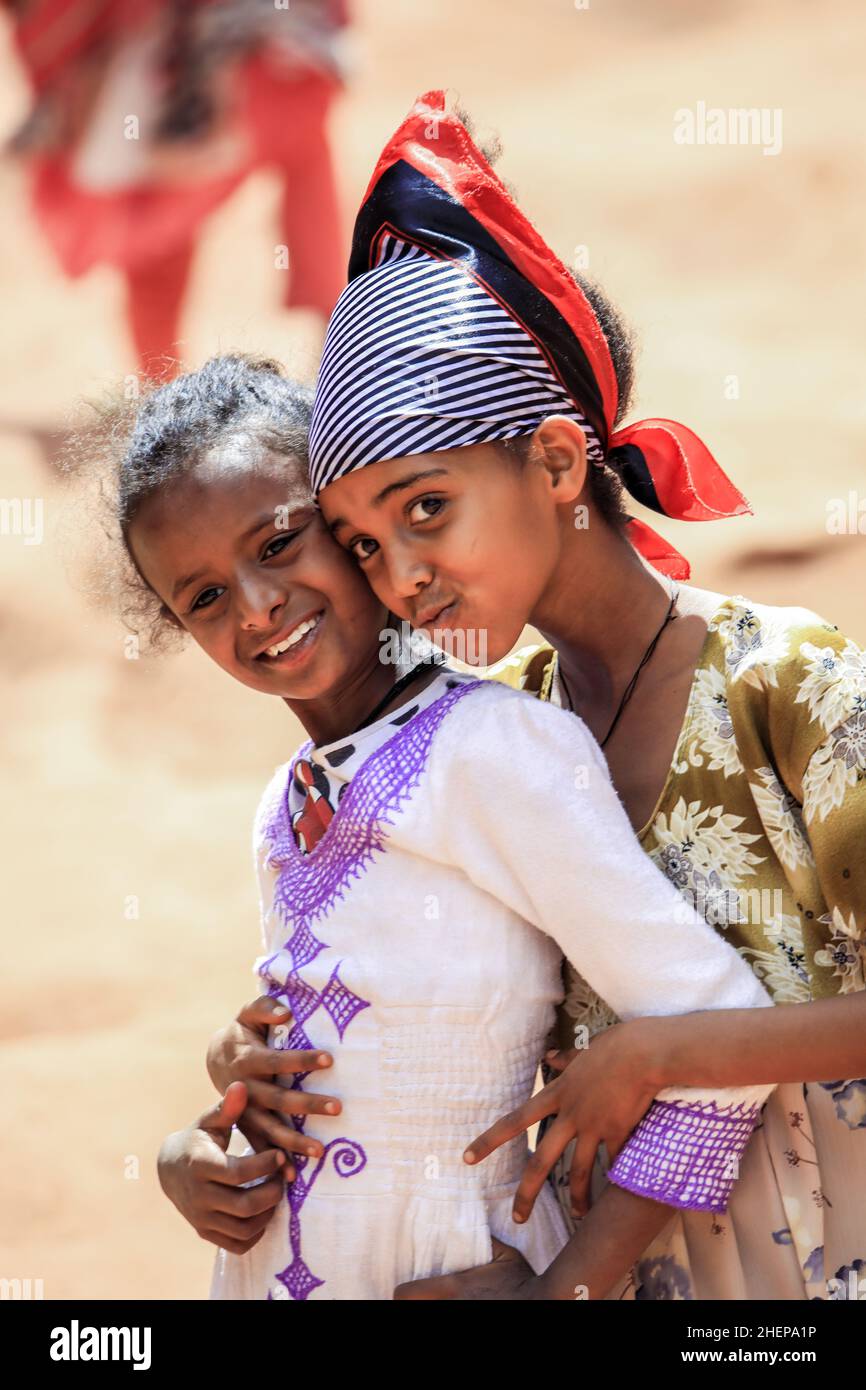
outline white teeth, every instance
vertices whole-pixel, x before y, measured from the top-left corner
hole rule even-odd
[[[295,645],[310,631],[318,625],[321,616],[317,616],[302,623],[295,629],[280,643],[267,649],[267,655],[273,659]]]

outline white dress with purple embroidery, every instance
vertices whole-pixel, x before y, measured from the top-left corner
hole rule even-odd
[[[390,1300],[399,1282],[486,1263],[493,1235],[520,1249],[536,1273],[546,1268],[568,1238],[554,1189],[545,1184],[525,1225],[511,1221],[512,1200],[529,1151],[524,1135],[473,1167],[461,1161],[468,1142],[529,1096],[562,987],[563,952],[620,1017],[771,1005],[748,965],[687,904],[641,850],[612,784],[602,752],[581,720],[502,685],[445,670],[414,700],[349,739],[317,749],[307,744],[293,764],[278,769],[263,798],[254,827],[265,952],[255,965],[268,990],[293,1011],[290,1027],[271,1031],[272,1046],[328,1049],[335,1065],[285,1083],[341,1097],[341,1115],[300,1117],[291,1122],[326,1146],[322,1159],[294,1156],[297,1172],[259,1243],[244,1256],[219,1250],[210,1296],[229,1299],[288,1298]],[[770,1085],[731,1091],[662,1091],[610,1169],[610,1181],[676,1207],[721,1212]],[[302,789],[292,775],[299,758],[323,776],[322,792],[335,791],[332,819],[318,842],[304,854],[294,831]]]

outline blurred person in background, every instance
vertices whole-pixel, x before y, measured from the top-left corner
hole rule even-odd
[[[326,128],[330,108],[345,79],[344,44],[348,18],[343,0],[238,0],[0,0],[13,25],[14,45],[31,85],[32,106],[4,149],[27,166],[32,211],[66,275],[75,279],[97,264],[114,265],[124,277],[127,320],[141,372],[159,376],[171,370],[162,359],[173,354],[197,240],[204,220],[258,167],[276,168],[282,180],[275,268],[289,271],[281,299],[285,307],[311,308],[327,318],[345,279],[335,181]]]

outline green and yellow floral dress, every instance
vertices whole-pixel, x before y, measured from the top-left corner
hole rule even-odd
[[[778,1005],[863,990],[866,944],[866,653],[808,609],[762,606],[738,596],[726,600],[709,625],[672,764],[653,814],[638,836],[646,851],[681,891],[747,959]],[[611,1297],[646,1299],[866,1299],[866,1078],[778,1086],[746,1151],[727,1214],[677,1213]],[[489,675],[559,704],[557,657],[549,647],[527,647],[492,668]],[[575,1026],[585,1025],[590,1036],[617,1019],[568,965],[558,1025],[560,1045],[572,1046]],[[554,1177],[569,1225],[568,1154]],[[593,1177],[593,1194],[601,1190],[607,1165],[600,1156]]]

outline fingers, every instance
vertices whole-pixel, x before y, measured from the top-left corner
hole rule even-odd
[[[227,1213],[214,1212],[210,1218],[212,1229],[218,1232],[225,1238],[247,1242],[252,1238],[258,1238],[267,1227],[273,1214],[271,1209],[250,1218],[237,1217]]]
[[[285,1023],[292,1017],[291,1012],[286,1005],[282,1004],[269,995],[262,995],[243,1006],[237,1015],[237,1021],[247,1027],[265,1029],[272,1024]]]
[[[539,1192],[544,1186],[546,1177],[570,1140],[571,1134],[562,1121],[557,1118],[526,1163],[514,1197],[512,1215],[515,1222],[525,1222],[530,1216]]]
[[[226,1161],[226,1165],[219,1176],[210,1179],[231,1186],[240,1186],[245,1183],[275,1175],[284,1176],[285,1156],[281,1151],[272,1148],[250,1155],[235,1156],[230,1154]]]
[[[444,1300],[453,1299],[457,1290],[457,1283],[452,1275],[445,1275],[416,1280],[398,1285],[393,1296],[395,1301]]]
[[[242,1081],[229,1083],[221,1103],[217,1108],[217,1119],[214,1127],[220,1129],[232,1127],[245,1111],[249,1098],[248,1088]]]
[[[248,1219],[272,1212],[282,1199],[284,1186],[281,1176],[276,1176],[251,1187],[230,1187],[223,1181],[211,1183],[207,1191],[207,1206],[211,1213],[223,1213],[238,1218]],[[214,1226],[219,1223],[208,1222]]]
[[[313,1114],[334,1115],[341,1113],[342,1105],[338,1098],[326,1094],[285,1087],[268,1082],[251,1082],[249,1086],[250,1099],[260,1109],[272,1110],[285,1115],[309,1115]]]
[[[523,1262],[524,1258],[520,1251],[513,1247],[501,1241],[491,1233],[492,1255],[492,1262],[511,1259]]]
[[[548,1067],[558,1074],[564,1071],[577,1054],[577,1049],[572,1048],[570,1049],[552,1049],[545,1054],[544,1060]]]
[[[265,1154],[267,1151],[280,1150],[281,1165],[280,1170],[285,1181],[290,1182],[294,1181],[297,1171],[295,1166],[282,1144],[276,1143],[261,1131],[257,1129],[249,1117],[250,1111],[236,1127],[257,1155]]]
[[[274,1214],[272,1209],[248,1219],[217,1211],[209,1211],[204,1219],[203,1228],[199,1229],[199,1235],[226,1249],[230,1249],[237,1253],[243,1253],[257,1243],[267,1228]]]
[[[286,1181],[293,1181],[296,1175],[296,1169],[287,1152],[284,1144],[275,1141],[255,1126],[255,1113],[248,1110],[237,1126],[238,1131],[242,1134],[254,1151],[258,1154],[275,1149],[281,1150],[284,1161],[282,1168],[282,1173]]]
[[[590,1203],[590,1184],[592,1171],[599,1140],[597,1136],[578,1135],[570,1168],[569,1186],[572,1214],[577,1220],[588,1214]]]
[[[521,1178],[513,1203],[513,1219],[517,1222],[525,1222],[531,1213],[536,1199],[550,1171],[567,1146],[573,1135],[566,1122],[557,1117],[529,1158]]]
[[[266,1135],[259,1131],[251,1120],[249,1109],[238,1123],[236,1128],[244,1137],[255,1152],[261,1153],[271,1148],[280,1147],[272,1144]],[[287,1179],[290,1174],[286,1173]]]
[[[474,1163],[480,1162],[501,1145],[527,1130],[534,1124],[556,1110],[555,1096],[552,1089],[555,1084],[551,1082],[551,1086],[545,1087],[520,1107],[501,1118],[489,1129],[472,1141],[468,1149],[464,1151],[464,1161]]]
[[[251,1042],[242,1051],[234,1062],[234,1070],[245,1078],[270,1078],[276,1075],[290,1075],[320,1071],[332,1065],[332,1056],[319,1050],[306,1050],[286,1049],[270,1046],[265,1042],[259,1044]]]
[[[271,1064],[271,1074],[276,1075],[295,1073],[303,1073],[322,1070],[332,1065],[333,1059],[330,1054],[319,1050],[296,1050],[276,1048],[268,1049]]]
[[[264,1233],[266,1226],[251,1238],[244,1240],[233,1239],[212,1228],[203,1230],[199,1232],[201,1238],[229,1252],[241,1255],[245,1254],[256,1245]]]
[[[282,1180],[285,1156],[281,1150],[271,1147],[259,1152],[239,1156],[218,1154],[211,1148],[196,1154],[189,1165],[191,1174],[198,1182],[239,1186],[245,1182],[278,1174]]]
[[[244,1131],[252,1144],[248,1129],[257,1134],[259,1141],[254,1147],[259,1147],[263,1144],[281,1149],[287,1154],[300,1154],[312,1157],[321,1157],[324,1153],[324,1145],[319,1141],[305,1134],[300,1130],[286,1124],[271,1111],[256,1109],[247,1111],[244,1124]]]
[[[209,1110],[203,1113],[196,1123],[196,1127],[208,1131],[224,1150],[228,1144],[232,1127],[244,1112],[248,1099],[247,1087],[241,1082],[232,1082],[221,1100]]]

